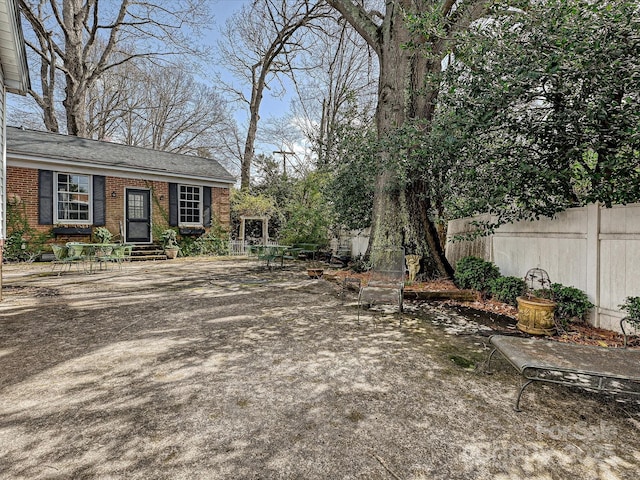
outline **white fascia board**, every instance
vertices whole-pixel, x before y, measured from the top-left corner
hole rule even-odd
[[[5,86],[8,92],[25,95],[30,87],[30,82],[26,56],[25,44],[18,12],[14,0],[1,0],[7,9],[0,9],[0,27],[2,30],[2,41],[0,41],[0,59],[2,59],[2,68],[4,75],[4,80]]]
[[[70,162],[64,160],[17,154],[7,151],[7,166],[60,171],[82,174],[102,175],[106,176],[164,182],[194,184],[222,188],[228,188],[236,182],[233,181],[193,175],[177,174],[171,174],[144,169],[114,167],[106,165],[96,165],[95,163],[78,161]]]

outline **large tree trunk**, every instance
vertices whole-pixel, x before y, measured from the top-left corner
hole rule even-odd
[[[66,81],[64,105],[66,113],[67,127],[67,134],[83,137],[87,137],[86,118],[86,97],[87,93],[85,77],[85,59],[83,35],[86,18],[89,10],[83,4],[83,0],[66,0],[63,4],[63,22],[66,27],[65,34],[65,75]]]
[[[406,0],[388,0],[382,24],[376,26],[369,15],[349,0],[329,0],[377,52],[380,65],[379,94],[376,116],[377,131],[380,139],[391,135],[409,119],[431,119],[437,92],[424,91],[422,87],[426,74],[437,67],[420,52],[403,47],[411,40],[404,18],[404,12],[416,12],[428,6],[430,2]],[[448,277],[452,275],[452,269],[444,255],[444,251],[440,243],[437,229],[431,217],[433,211],[427,187],[422,179],[414,178],[408,186],[401,182],[399,172],[390,169],[389,153],[384,151],[380,153],[381,170],[376,183],[370,247],[389,245],[403,245],[409,251],[423,256],[423,267],[426,275]]]

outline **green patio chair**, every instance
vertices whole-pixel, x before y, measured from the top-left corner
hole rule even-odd
[[[131,245],[126,245],[118,245],[114,247],[110,255],[106,259],[107,262],[110,262],[118,265],[119,269],[121,269],[124,262],[130,261],[131,254],[133,246]]]
[[[66,245],[68,250],[67,257],[68,262],[70,262],[71,266],[75,264],[79,271],[81,265],[84,271],[86,271],[86,263],[87,259],[86,246],[83,244],[70,242]]]
[[[55,271],[56,267],[60,265],[60,270],[58,274],[59,276],[62,272],[65,266],[71,267],[71,262],[68,256],[68,248],[65,246],[56,245],[52,245],[52,251],[54,255],[54,259],[52,262],[52,271]]]

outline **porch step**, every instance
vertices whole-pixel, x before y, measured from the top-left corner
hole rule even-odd
[[[167,256],[164,254],[164,250],[161,245],[153,244],[146,245],[134,245],[131,254],[130,261],[146,261],[167,260]]]

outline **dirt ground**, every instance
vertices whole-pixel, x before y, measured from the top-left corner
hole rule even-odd
[[[353,293],[342,303],[336,283],[308,279],[301,264],[270,272],[255,262],[205,259],[179,259],[165,262],[132,263],[119,270],[90,274],[74,272],[51,276],[49,264],[4,265],[4,299],[0,306],[0,477],[34,479],[108,478],[226,479],[637,479],[640,466],[640,405],[570,388],[536,384],[525,391],[518,414],[512,408],[520,377],[505,361],[495,361],[492,376],[474,367],[486,360],[492,327],[453,310],[409,302],[401,325],[397,314],[366,310],[357,324]]]

